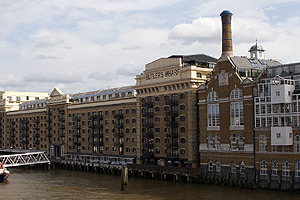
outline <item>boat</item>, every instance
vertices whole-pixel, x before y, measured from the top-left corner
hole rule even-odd
[[[10,173],[9,172],[4,166],[4,164],[0,163],[0,182],[2,182],[6,181]]]

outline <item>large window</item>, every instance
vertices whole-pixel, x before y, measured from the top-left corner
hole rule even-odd
[[[259,151],[262,152],[266,152],[267,150],[267,139],[265,135],[266,134],[260,134],[259,139]]]
[[[295,177],[299,182],[300,176],[300,161],[296,161],[295,164]]]
[[[213,91],[209,93],[207,97],[208,107],[207,107],[208,125],[210,127],[219,126],[219,104],[217,103],[219,99],[218,94],[214,91]]]
[[[208,141],[208,149],[213,149],[213,141],[214,139],[212,135],[210,134],[207,139]]]
[[[221,138],[220,140],[220,136],[221,135],[217,134],[215,136],[215,148],[217,151],[220,147],[220,145],[221,141],[220,143]]]
[[[260,161],[260,177],[263,179],[267,178],[267,164],[266,159],[265,161],[264,159]]]
[[[231,92],[230,99],[235,101],[230,103],[230,110],[231,126],[240,126],[244,125],[244,119],[243,102],[242,103],[243,96],[242,92],[240,89],[236,88]]]
[[[216,172],[218,176],[221,172],[221,166],[220,161],[217,160],[216,163]]]
[[[238,150],[244,150],[244,146],[245,142],[244,143],[245,139],[243,135],[239,135],[238,144]]]
[[[208,161],[208,172],[211,173],[212,173],[213,169],[213,165],[212,161]]]
[[[298,135],[295,135],[294,140],[294,152],[300,153],[298,152],[300,152],[300,135],[296,134]]]
[[[208,112],[207,110],[208,114],[207,114],[208,116],[208,126],[210,127],[217,126],[221,125],[219,123],[219,104],[209,104],[208,107]]]
[[[290,164],[288,160],[284,160],[282,166],[283,164],[282,171],[282,176],[287,178],[290,177]]]
[[[237,138],[235,134],[232,134],[231,139],[230,137],[231,143],[231,149],[232,151],[236,151],[237,149]]]
[[[277,177],[278,175],[278,164],[277,160],[273,160],[272,163],[272,175],[273,177]]]

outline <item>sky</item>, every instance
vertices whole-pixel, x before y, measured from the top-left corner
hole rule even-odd
[[[221,52],[221,24],[220,13],[224,10],[229,10],[233,13],[232,20],[233,48],[235,56],[249,56],[248,50],[256,41],[264,47],[266,59],[278,59],[285,63],[300,62],[299,52],[300,38],[300,0],[294,0],[169,0],[42,0],[0,0],[0,90],[15,91],[51,92],[54,87],[59,87],[64,93],[77,93],[131,85],[135,85],[135,76],[143,72],[145,65],[157,59],[174,55],[206,54],[219,59]]]

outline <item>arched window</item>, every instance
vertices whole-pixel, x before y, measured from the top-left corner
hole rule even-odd
[[[260,177],[263,179],[267,178],[267,163],[265,159],[262,159],[260,162]]]
[[[243,161],[240,163],[240,175],[241,177],[245,177],[245,165]]]
[[[237,99],[243,99],[243,94],[241,90],[237,88],[236,88],[233,90],[232,91],[230,95],[230,99],[232,100]]]
[[[219,99],[218,94],[214,91],[212,91],[208,94],[207,99],[207,100],[209,104],[207,106],[207,111],[208,123],[208,127],[212,127],[219,126],[219,103],[217,102]]]
[[[231,167],[230,171],[231,169],[231,176],[234,177],[236,176],[236,166],[234,162],[232,161],[230,165]]]
[[[262,152],[266,152],[267,150],[267,139],[265,135],[266,134],[260,134],[259,139],[259,151]]]
[[[278,164],[277,160],[273,160],[272,163],[272,177],[276,179],[277,179],[278,173]]]
[[[211,173],[212,173],[213,169],[213,165],[212,161],[208,161],[208,172]]]
[[[156,153],[160,153],[160,148],[156,148]]]
[[[294,152],[300,153],[300,135],[298,134],[294,136]]]
[[[244,143],[245,139],[243,135],[239,135],[238,142],[238,150],[244,150],[244,146],[245,142]]]
[[[180,139],[181,143],[185,143],[186,139],[185,141],[185,138],[182,138]]]
[[[207,101],[210,102],[215,101],[219,101],[219,98],[217,92],[213,91],[212,91],[208,94],[207,99]]]
[[[212,134],[210,134],[207,139],[208,141],[208,149],[213,149],[213,142],[214,138],[213,138]]]
[[[231,126],[240,126],[244,125],[244,116],[243,107],[243,103],[242,98],[243,100],[243,95],[240,89],[236,88],[231,92],[230,99],[235,101],[234,102],[231,102],[230,105],[230,112]],[[237,100],[242,100],[240,101],[236,101]]]
[[[220,140],[220,136],[221,135],[217,134],[215,136],[215,148],[217,151],[220,147],[220,142],[221,138]]]
[[[160,138],[157,138],[155,139],[156,143],[160,143]]]
[[[290,162],[288,160],[284,160],[283,163],[282,171],[282,175],[284,178],[285,176],[287,180],[289,176],[290,178]]]
[[[216,173],[218,176],[221,172],[221,165],[219,160],[217,160],[216,163]]]
[[[296,161],[295,164],[295,178],[298,182],[300,179],[300,161]]]
[[[237,138],[235,134],[232,134],[231,139],[230,137],[231,141],[231,149],[232,151],[236,151],[237,149]]]

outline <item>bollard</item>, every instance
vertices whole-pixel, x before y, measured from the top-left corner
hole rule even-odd
[[[121,172],[121,191],[126,191],[126,187],[128,184],[128,168],[126,167],[122,167]]]

